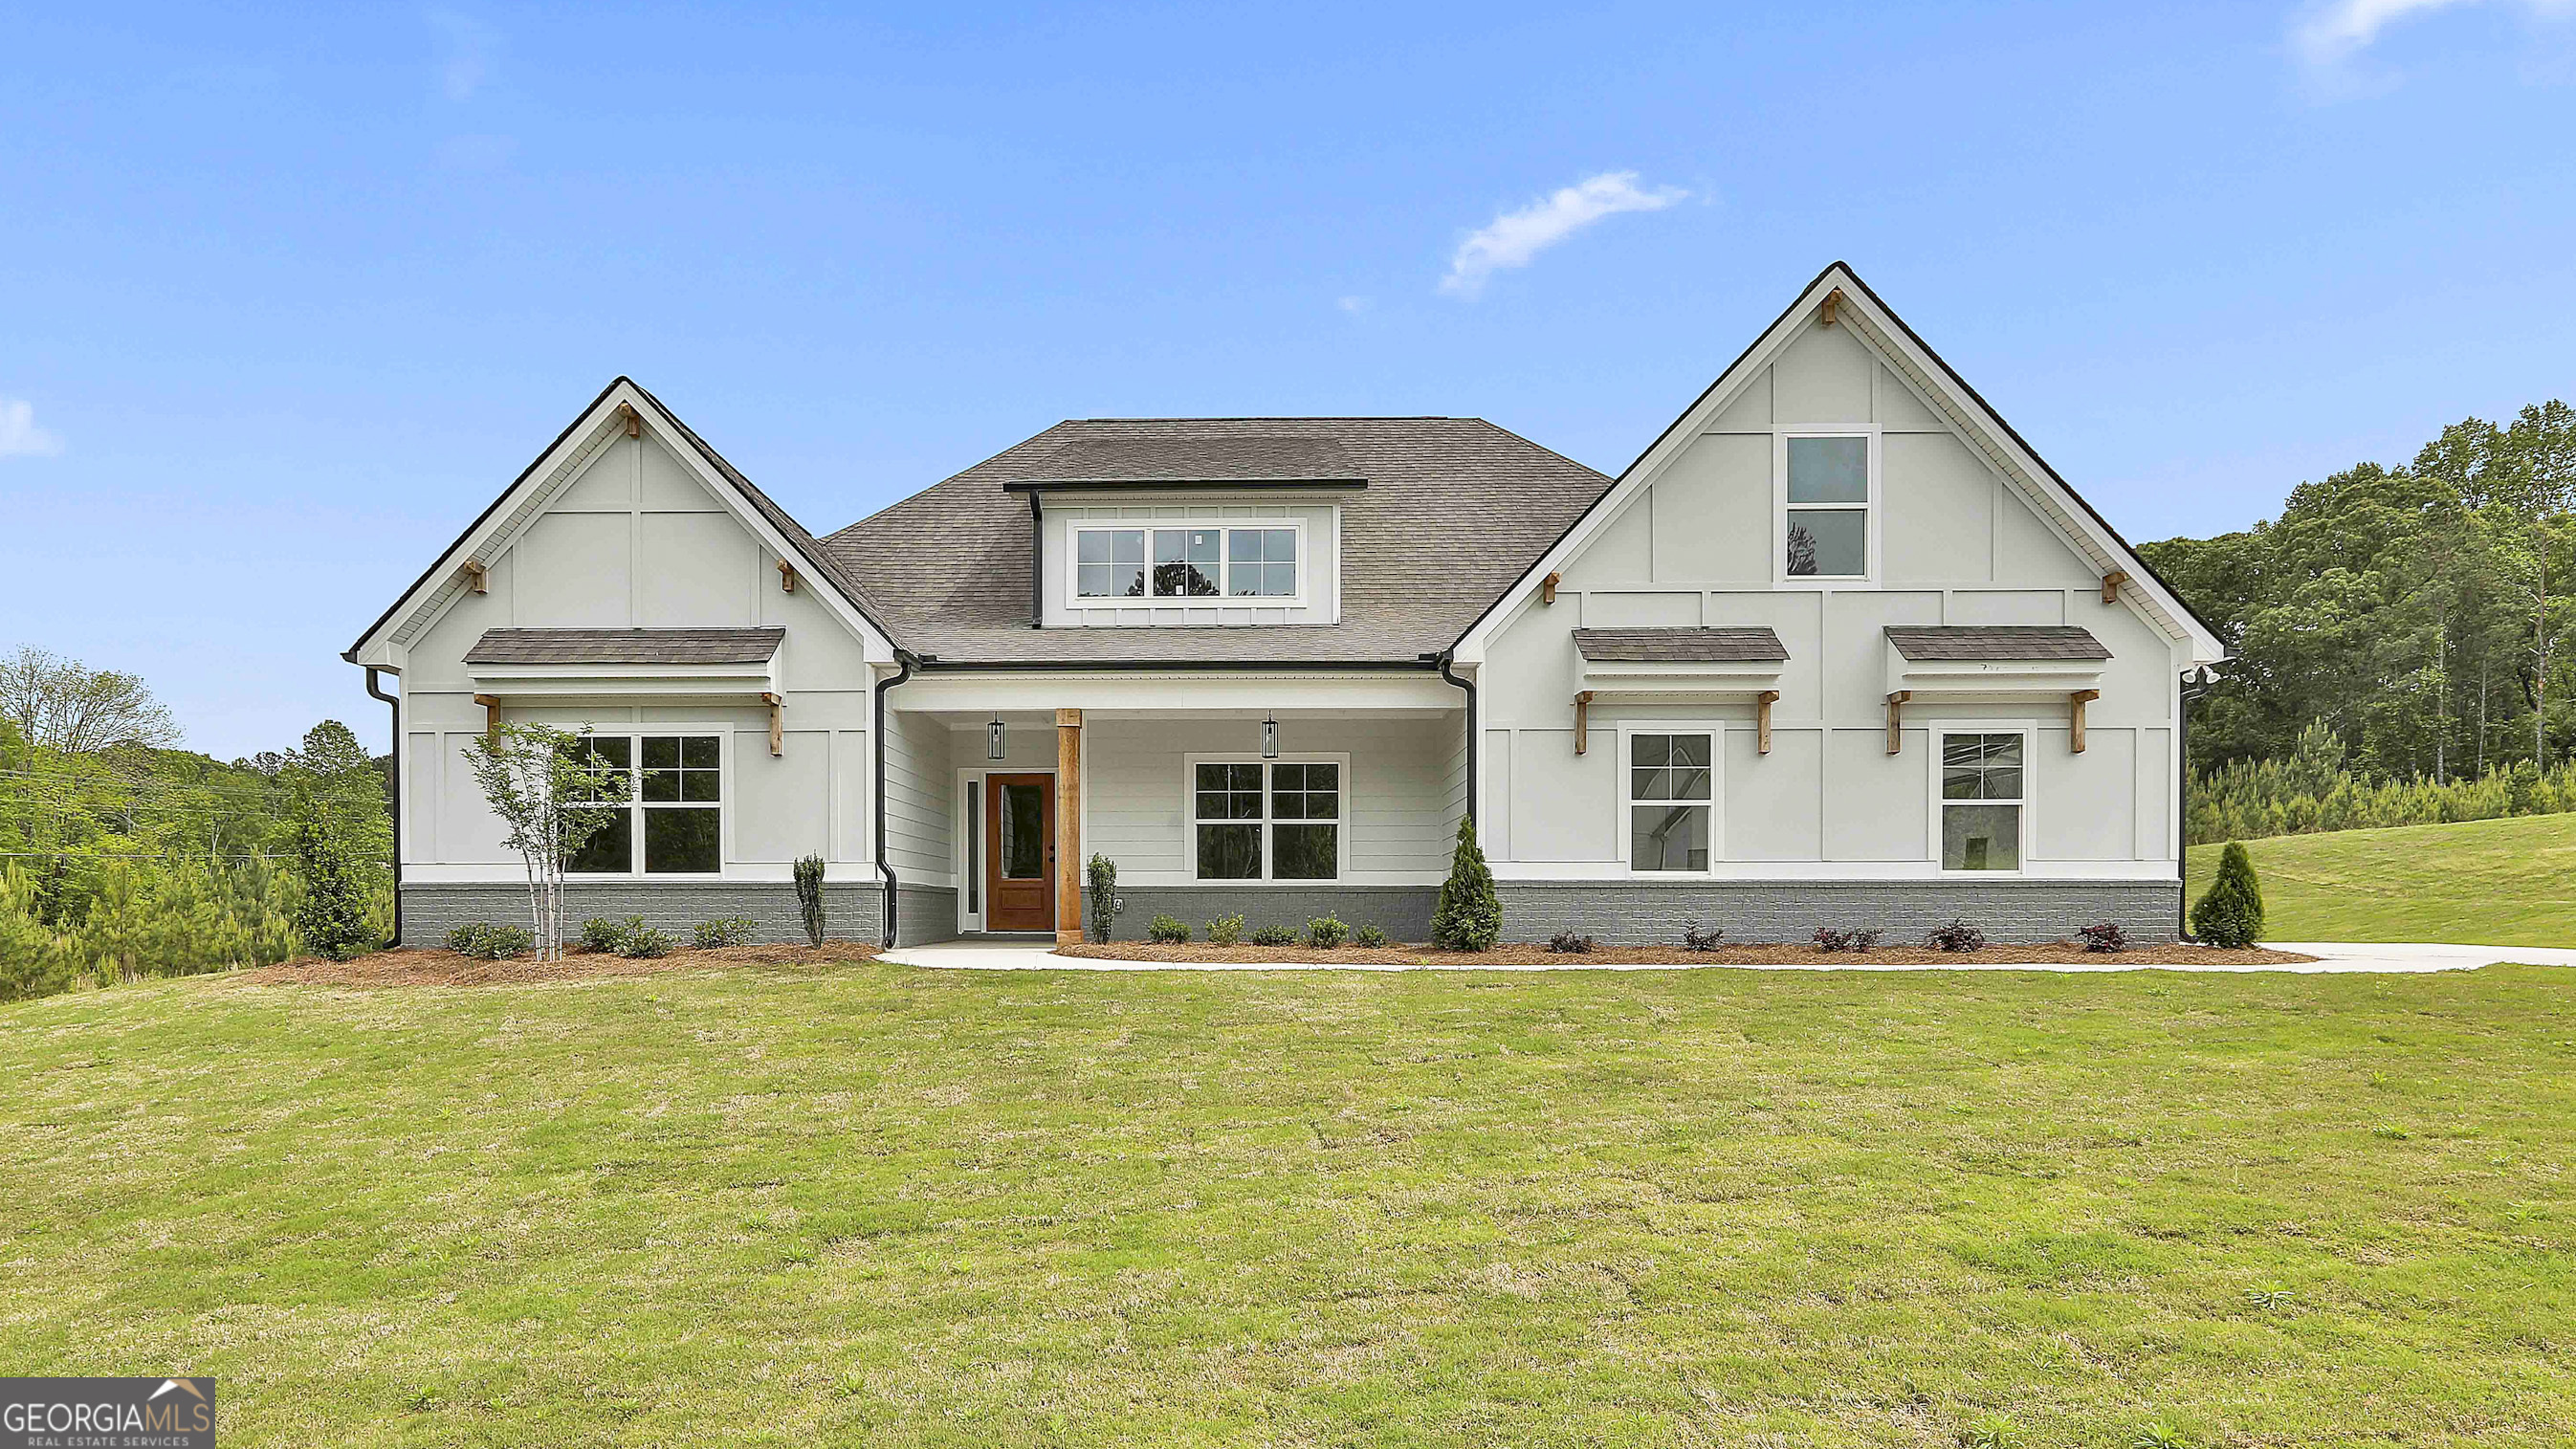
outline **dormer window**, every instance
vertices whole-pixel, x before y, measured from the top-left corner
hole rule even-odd
[[[1073,530],[1075,550],[1075,600],[1186,600],[1236,598],[1289,601],[1299,597],[1300,526],[1265,523],[1259,526],[1103,527],[1076,526]]]
[[[1781,437],[1779,502],[1778,567],[1782,580],[1865,581],[1873,575],[1874,535],[1871,514],[1876,488],[1872,440],[1867,434],[1792,434]]]

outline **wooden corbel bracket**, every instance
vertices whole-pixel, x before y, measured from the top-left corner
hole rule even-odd
[[[478,560],[469,559],[462,566],[461,572],[465,575],[471,592],[477,594],[488,594],[488,566]]]
[[[478,693],[473,696],[473,702],[484,707],[487,713],[487,737],[496,737],[503,722],[503,707],[499,696]]]
[[[776,566],[781,578],[781,593],[793,594],[796,590],[798,581],[797,571],[786,559],[779,559]]]
[[[641,427],[641,416],[631,404],[621,403],[616,412],[623,423],[625,435],[630,438],[640,437]]]
[[[1901,708],[1910,699],[1911,690],[1897,690],[1886,695],[1886,730],[1885,753],[1892,756],[1901,753]]]
[[[2086,730],[2086,707],[2089,702],[2099,698],[2099,689],[2087,689],[2069,692],[2070,718],[2070,753],[2084,753],[2087,745]]]
[[[1560,573],[1552,571],[1542,578],[1541,586],[1542,604],[1552,606],[1556,599],[1557,590],[1561,579]]]
[[[764,692],[761,696],[768,709],[769,753],[774,757],[783,757],[783,696],[773,692]]]
[[[2101,581],[2100,599],[2103,604],[2114,604],[2117,600],[2119,587],[2130,579],[2125,571],[2115,570],[2103,575]]]
[[[1589,706],[1594,697],[1594,691],[1585,690],[1576,693],[1573,698],[1574,716],[1574,752],[1579,756],[1587,752],[1588,745],[1588,714]]]
[[[1757,754],[1767,754],[1772,750],[1773,736],[1772,720],[1774,706],[1779,698],[1779,690],[1764,690],[1756,694],[1756,716]]]

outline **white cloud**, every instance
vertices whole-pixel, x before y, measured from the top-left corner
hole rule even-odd
[[[1491,223],[1467,237],[1453,254],[1450,270],[1440,283],[1441,292],[1464,297],[1476,297],[1493,272],[1527,265],[1537,254],[1601,219],[1622,212],[1662,210],[1687,197],[1688,192],[1677,188],[1639,189],[1635,172],[1604,173],[1557,191],[1518,210],[1501,213]]]
[[[59,436],[35,425],[32,403],[22,400],[0,399],[0,456],[49,456],[61,453],[65,444]]]
[[[490,28],[469,17],[448,9],[433,9],[427,12],[427,21],[441,33],[446,53],[440,65],[441,88],[449,101],[462,102],[471,98],[490,76],[495,37]]]
[[[2292,28],[2291,39],[2301,58],[2313,68],[2330,69],[2370,48],[2389,25],[2407,18],[2486,0],[2325,0],[2311,5]],[[2576,12],[2572,0],[2513,0],[2522,8],[2543,19]]]
[[[1370,298],[1358,295],[1347,295],[1337,298],[1335,305],[1345,313],[1356,315],[1368,311],[1372,303]]]

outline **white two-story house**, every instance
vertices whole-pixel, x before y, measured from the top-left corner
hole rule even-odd
[[[466,769],[468,742],[503,718],[583,728],[633,776],[628,814],[573,862],[572,911],[677,924],[747,913],[779,940],[798,936],[791,863],[822,856],[833,935],[908,942],[977,932],[1078,933],[1086,857],[1117,862],[1123,937],[1157,914],[1297,924],[1328,911],[1420,941],[1461,820],[1472,814],[1506,906],[1506,940],[1571,928],[1621,942],[1672,941],[1694,924],[1743,940],[1802,939],[1819,926],[1877,927],[1899,938],[1962,917],[2002,940],[2056,939],[2097,920],[2169,939],[2179,918],[2181,678],[2224,648],[2090,507],[1846,266],[1830,266],[1616,479],[1475,418],[1096,419],[1065,422],[834,534],[811,535],[640,386],[614,381],[347,651],[395,713],[403,937],[419,945],[464,920],[520,916],[523,876]]]

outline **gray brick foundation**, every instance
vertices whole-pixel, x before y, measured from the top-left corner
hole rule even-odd
[[[806,938],[792,882],[699,882],[637,881],[569,883],[565,889],[568,938],[587,917],[643,917],[648,924],[685,942],[696,923],[720,917],[747,916],[755,921],[757,942],[801,942]],[[439,947],[453,927],[470,922],[526,925],[529,899],[523,885],[406,882],[402,890],[404,946]],[[882,888],[872,883],[833,883],[825,886],[826,930],[831,939],[873,942],[878,939]],[[906,889],[901,922],[909,934],[916,910],[954,935],[954,892],[934,891],[944,904],[916,904],[912,889]]]
[[[1919,943],[1927,931],[1956,917],[1978,927],[1997,943],[2030,943],[2071,938],[2079,925],[2114,921],[2141,943],[2175,940],[2181,888],[2177,882],[2011,880],[1986,882],[1940,881],[1728,881],[1681,883],[1498,881],[1505,941],[1543,941],[1560,930],[1571,930],[1621,945],[1679,944],[1688,926],[1721,927],[1730,943],[1805,942],[1818,927],[1881,929],[1888,943]]]
[[[1438,887],[1319,884],[1314,887],[1161,885],[1122,887],[1118,893],[1124,905],[1115,922],[1114,940],[1142,940],[1154,915],[1168,913],[1191,925],[1194,939],[1204,939],[1205,922],[1220,914],[1242,913],[1247,931],[1277,923],[1301,930],[1310,919],[1331,914],[1353,927],[1373,922],[1395,941],[1427,941]]]

